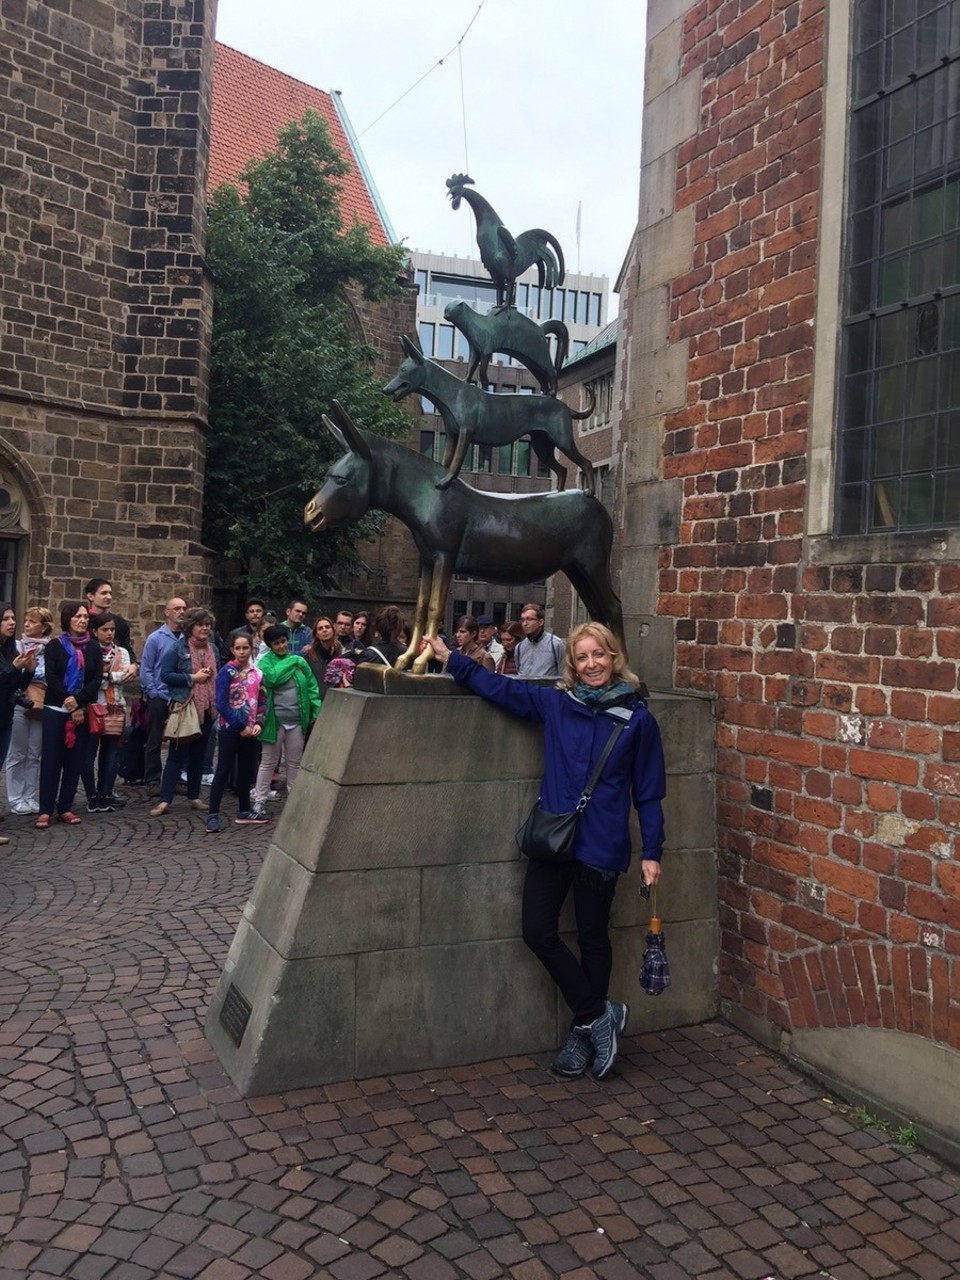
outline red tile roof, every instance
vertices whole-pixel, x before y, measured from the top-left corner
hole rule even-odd
[[[372,243],[379,246],[391,242],[330,94],[287,75],[217,41],[215,47],[212,102],[211,139],[208,189],[210,193],[223,181],[235,181],[247,162],[275,149],[278,132],[291,121],[300,119],[310,107],[325,120],[333,143],[352,167],[350,172],[341,182],[343,196],[341,208],[345,226],[351,225],[354,215],[369,229]]]

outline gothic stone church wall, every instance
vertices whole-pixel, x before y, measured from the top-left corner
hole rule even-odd
[[[59,603],[77,595],[86,577],[102,572],[113,578],[118,606],[133,621],[155,626],[156,603],[174,589],[198,596],[209,593],[209,575],[199,543],[212,286],[202,262],[214,5],[207,0],[105,3],[100,0],[4,0],[0,30],[0,396],[0,553],[20,608],[28,601]]]

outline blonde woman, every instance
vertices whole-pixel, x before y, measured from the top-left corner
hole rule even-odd
[[[552,1066],[561,1076],[581,1076],[592,1063],[593,1076],[601,1079],[611,1069],[628,1015],[627,1005],[607,997],[612,965],[609,918],[619,875],[628,869],[632,855],[629,825],[631,800],[638,814],[643,845],[642,872],[645,884],[657,884],[664,837],[661,801],[665,793],[665,771],[659,727],[638,693],[639,682],[611,630],[596,622],[577,627],[566,640],[562,680],[554,687],[544,687],[487,671],[462,653],[450,650],[438,636],[426,637],[457,682],[512,715],[543,723],[545,766],[540,793],[540,805],[551,814],[572,813],[617,723],[624,725],[579,822],[572,862],[527,861],[521,917],[524,940],[556,983],[572,1014],[570,1034]],[[572,892],[580,957],[559,937],[559,916],[565,900]]]

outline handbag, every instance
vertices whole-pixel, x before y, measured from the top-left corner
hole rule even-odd
[[[122,736],[125,726],[125,708],[117,704],[111,704],[106,707],[102,732],[107,736]]]
[[[170,703],[162,739],[174,747],[178,747],[186,745],[202,737],[199,716],[192,696],[185,702],[180,703],[174,702]]]
[[[30,683],[24,691],[24,696],[32,701],[33,707],[25,710],[25,715],[36,720],[40,718],[45,699],[45,684],[39,683]]]
[[[556,815],[542,808],[538,800],[531,809],[524,823],[515,835],[516,842],[522,854],[530,860],[561,863],[573,860],[573,850],[580,817],[590,799],[613,747],[626,725],[621,721],[614,728],[574,811]]]
[[[104,725],[107,712],[107,708],[105,704],[99,703],[89,703],[86,710],[87,725],[91,735],[98,735],[104,733]]]
[[[108,682],[105,692],[106,703],[104,721],[102,731],[105,736],[122,736],[125,726],[125,705],[117,701],[117,695],[114,685]],[[120,666],[119,662],[115,660],[113,668],[119,670]],[[119,658],[119,653],[115,656]]]

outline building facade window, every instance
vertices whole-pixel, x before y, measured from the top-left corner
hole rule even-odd
[[[843,291],[840,416],[835,531],[839,535],[918,530],[960,524],[960,0],[893,3],[888,0],[858,0],[854,7],[853,70],[849,132],[849,179]]]
[[[442,359],[452,360],[454,356],[454,330],[452,325],[444,324],[440,324],[438,328],[437,358]]]
[[[434,354],[435,328],[434,324],[421,321],[418,325],[418,333],[421,349],[424,356],[431,358]]]
[[[445,437],[444,432],[435,432],[431,430],[420,430],[420,453],[436,462],[441,462],[444,449]]]
[[[18,543],[12,539],[0,537],[0,601],[13,602],[17,599],[17,577]]]

